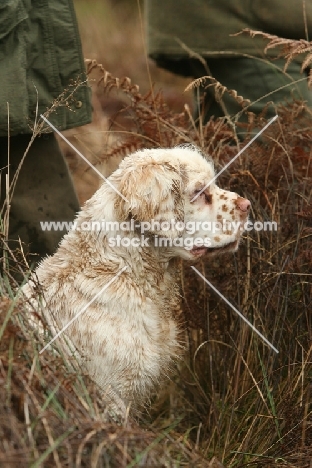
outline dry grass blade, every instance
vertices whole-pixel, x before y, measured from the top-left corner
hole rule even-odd
[[[39,354],[42,344],[28,323],[24,304],[16,299],[16,286],[4,269],[0,278],[0,402],[0,466],[14,468],[19,465],[53,467],[58,466],[123,467],[127,466],[188,467],[207,467],[222,463],[229,468],[294,466],[298,468],[310,468],[312,440],[311,427],[311,391],[312,281],[312,233],[310,221],[312,164],[312,114],[301,101],[278,108],[279,120],[267,129],[261,143],[255,141],[218,179],[220,185],[250,199],[252,203],[252,220],[261,223],[276,221],[277,230],[254,230],[246,233],[247,241],[243,241],[236,254],[207,262],[203,259],[197,269],[238,309],[249,317],[264,336],[270,336],[280,353],[276,356],[230,313],[228,308],[186,264],[181,265],[182,305],[177,314],[185,327],[188,350],[169,386],[162,389],[149,412],[140,418],[140,426],[133,420],[130,426],[122,427],[104,421],[101,416],[105,411],[100,394],[92,382],[58,353]],[[265,125],[265,114],[252,117],[246,128],[246,140],[240,143],[236,141],[233,129],[222,119],[213,119],[197,128],[189,112],[176,113],[167,106],[161,94],[141,95],[138,88],[128,79],[116,79],[94,61],[88,63],[90,79],[95,79],[104,97],[116,92],[124,103],[111,127],[112,131],[124,134],[121,142],[108,148],[102,157],[108,159],[143,147],[172,146],[189,143],[199,146],[205,154],[210,154],[218,171],[225,166],[250,140],[253,129]]]

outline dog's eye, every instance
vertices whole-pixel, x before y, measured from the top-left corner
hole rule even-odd
[[[205,201],[206,204],[212,204],[212,195],[210,194],[208,194],[203,191],[199,196],[198,198],[202,197]],[[201,190],[196,190],[194,194],[195,197],[200,191]]]
[[[205,192],[205,200],[206,204],[211,204],[212,202],[212,195],[210,194],[206,194]]]

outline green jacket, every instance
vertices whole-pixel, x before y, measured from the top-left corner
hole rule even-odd
[[[76,18],[72,0],[1,0],[0,5],[0,136],[6,136],[8,132],[8,113],[10,135],[26,133],[32,133],[31,127],[35,119],[37,103],[38,105],[38,114],[46,112],[56,98],[66,89],[74,89],[68,86],[78,79],[85,81],[85,70]],[[70,102],[71,110],[64,106],[58,107],[56,111],[50,114],[49,119],[58,129],[63,130],[91,122],[91,110],[90,91],[87,86],[80,86],[74,94],[74,100]]]
[[[212,57],[216,58],[240,56],[246,54],[257,57],[264,57],[264,49],[268,41],[264,40],[260,37],[251,38],[245,33],[235,37],[231,36],[245,28],[258,30],[285,38],[306,39],[303,0],[146,0],[146,15],[148,47],[149,55],[157,61],[188,58],[191,51],[204,57]],[[309,39],[312,40],[312,0],[306,0],[305,5]],[[268,51],[268,56],[277,56],[277,49]]]

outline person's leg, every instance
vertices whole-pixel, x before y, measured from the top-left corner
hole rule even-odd
[[[260,114],[269,101],[274,101],[267,108],[266,117],[270,118],[276,114],[275,105],[284,104],[294,99],[306,100],[308,105],[312,107],[312,92],[308,87],[306,75],[301,73],[301,65],[293,61],[289,66],[286,73],[282,70],[286,61],[280,59],[271,62],[258,59],[240,58],[226,59],[208,59],[207,63],[212,76],[228,89],[236,91],[238,95],[250,100],[251,104],[246,110],[256,114]],[[217,100],[214,86],[209,86],[209,79],[207,79],[200,88],[201,104],[197,112],[206,122],[211,116],[220,117],[228,114],[234,122],[239,114],[239,122],[247,123],[248,119],[246,112],[241,112],[242,108],[235,98],[226,92],[222,95],[222,104]],[[202,74],[202,66],[200,69]]]
[[[38,261],[46,255],[54,253],[60,240],[66,231],[42,231],[40,221],[72,221],[79,208],[79,204],[66,163],[55,138],[54,134],[47,134],[36,138],[28,151],[19,174],[11,202],[9,221],[9,246],[13,249],[19,246],[18,239],[21,239],[26,253],[30,253],[30,261]],[[18,135],[10,138],[10,161],[9,168],[11,182],[30,140],[30,135]],[[7,138],[0,138],[1,147],[0,164],[2,168],[1,187],[1,206],[3,205],[5,196],[5,175],[7,171],[8,159],[7,152]]]

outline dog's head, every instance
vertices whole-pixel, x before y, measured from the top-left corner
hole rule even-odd
[[[157,243],[158,246],[164,246],[170,256],[179,256],[186,259],[193,259],[205,254],[212,255],[225,251],[235,251],[238,246],[241,234],[244,229],[244,224],[247,220],[251,202],[235,193],[220,189],[213,180],[215,174],[212,163],[203,157],[195,147],[176,147],[172,149],[149,149],[139,151],[125,158],[120,165],[118,170],[113,173],[109,180],[116,188],[122,196],[115,194],[114,201],[114,212],[117,220],[122,221],[133,219],[136,226],[145,222],[144,234],[162,239],[169,239],[170,242]],[[150,227],[146,233],[146,226]]]

